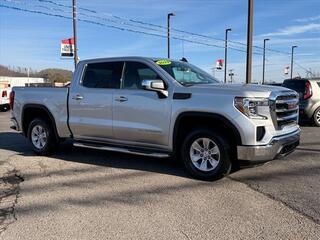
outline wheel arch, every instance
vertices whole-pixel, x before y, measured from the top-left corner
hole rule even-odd
[[[173,140],[172,138],[173,148],[174,152],[176,152],[178,146],[181,139],[181,134],[182,128],[186,126],[187,128],[206,127],[214,128],[218,126],[223,126],[227,128],[226,135],[231,135],[235,138],[233,140],[236,145],[241,145],[242,141],[240,133],[233,123],[227,118],[221,114],[213,113],[201,112],[192,111],[188,112],[184,112],[179,114],[175,121],[173,132]],[[194,123],[193,120],[199,120],[199,123]],[[210,125],[215,122],[214,126]]]
[[[39,104],[27,104],[23,106],[21,118],[22,126],[22,132],[27,138],[28,132],[28,128],[31,121],[37,118],[41,118],[48,121],[51,125],[53,129],[55,136],[56,140],[59,140],[59,136],[57,131],[55,119],[50,111],[46,106]]]

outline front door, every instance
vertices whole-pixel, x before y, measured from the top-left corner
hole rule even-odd
[[[142,89],[141,82],[145,79],[151,80],[160,78],[156,72],[144,63],[129,61],[125,63],[124,72],[121,89],[115,90],[113,99],[114,103],[113,112],[113,123],[114,135],[117,140],[132,142],[138,145],[161,147],[165,148],[168,144],[170,124],[171,114],[171,102],[170,98],[160,98],[156,92]]]

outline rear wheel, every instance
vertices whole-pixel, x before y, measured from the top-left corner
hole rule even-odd
[[[29,124],[28,133],[28,138],[33,148],[33,151],[39,155],[50,155],[55,149],[57,145],[57,143],[53,130],[45,120],[41,119],[35,119]]]
[[[231,160],[230,162],[231,151],[230,144],[226,141],[224,139],[221,134],[209,129],[199,129],[195,130],[188,134],[182,144],[181,153],[182,160],[187,172],[197,179],[206,180],[212,181],[220,178],[230,173],[231,167]]]
[[[316,126],[320,127],[320,106],[315,112],[313,116],[313,119]]]

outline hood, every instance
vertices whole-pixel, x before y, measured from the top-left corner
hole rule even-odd
[[[192,91],[198,92],[218,94],[228,94],[236,96],[251,97],[269,97],[272,92],[274,92],[292,91],[292,90],[282,87],[268,85],[252,84],[198,84],[200,85],[195,85],[188,87],[184,87],[185,89],[192,88]]]

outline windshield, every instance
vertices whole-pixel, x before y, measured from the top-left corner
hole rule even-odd
[[[176,80],[181,84],[183,85],[204,84],[208,84],[219,83],[219,81],[211,76],[207,73],[199,68],[195,66],[185,62],[172,61],[168,60],[158,60],[154,62],[158,65],[168,73]]]

